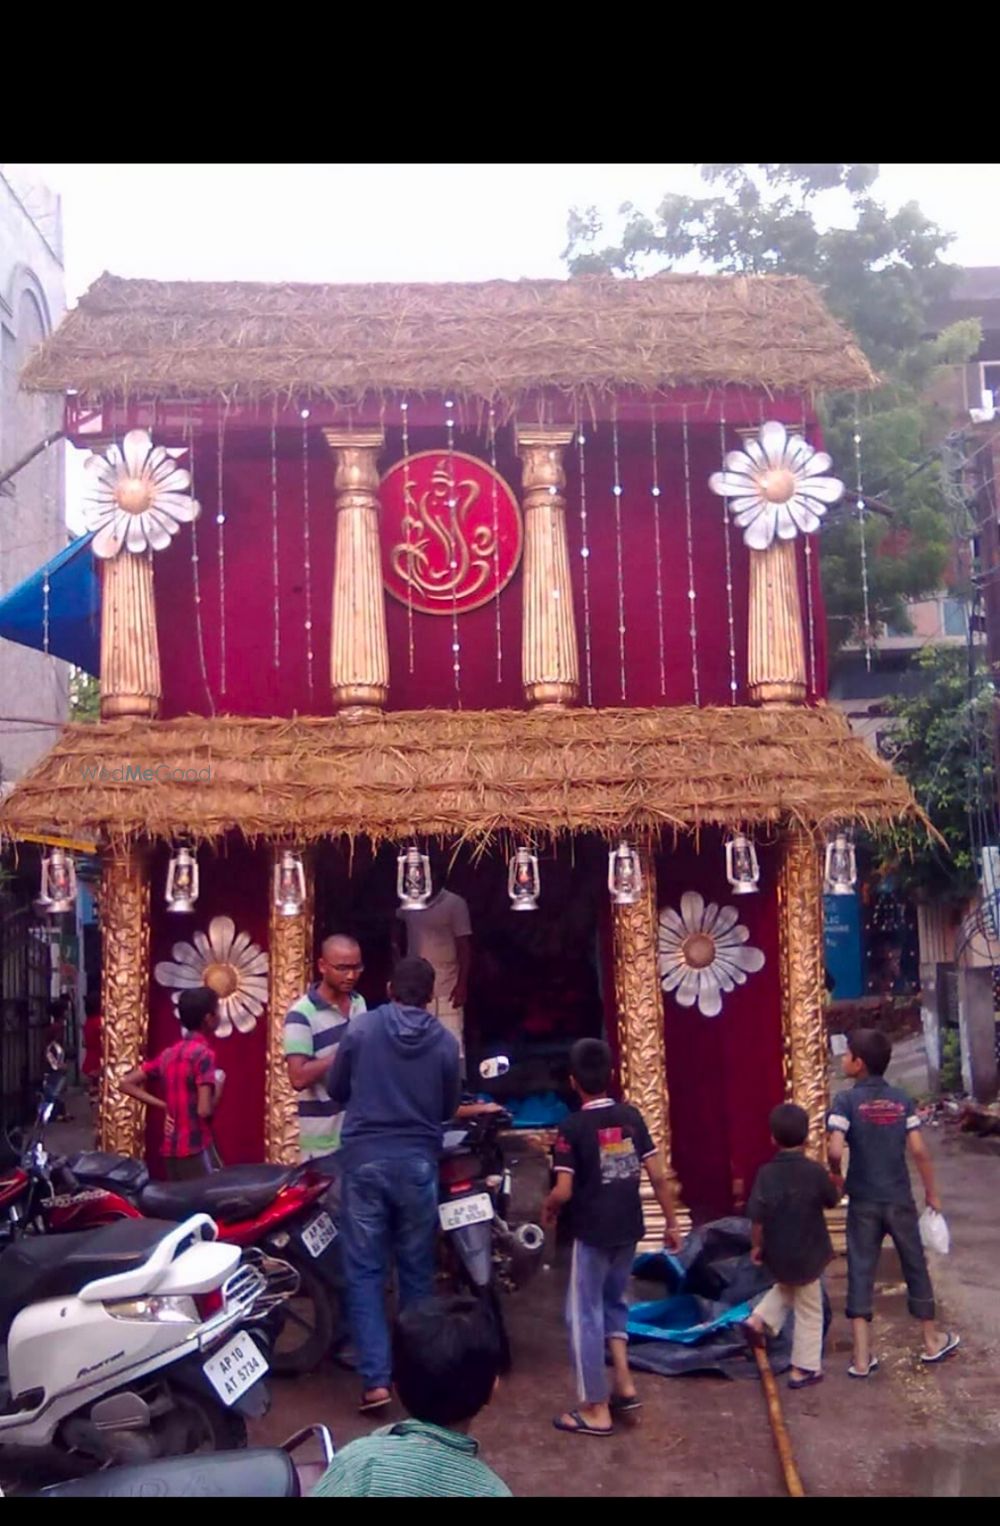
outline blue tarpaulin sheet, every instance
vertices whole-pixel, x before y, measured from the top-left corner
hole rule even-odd
[[[91,535],[87,534],[75,540],[0,599],[0,637],[24,646],[48,652],[96,676],[99,671],[101,605],[99,576],[90,549]]]

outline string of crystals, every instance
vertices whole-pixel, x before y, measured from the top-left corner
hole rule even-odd
[[[614,411],[612,422],[613,457],[614,478],[613,487],[616,545],[619,653],[620,665],[620,696],[623,703],[627,700],[625,597],[621,504],[623,489],[620,479],[619,444],[617,410]]]
[[[588,516],[586,490],[585,447],[587,442],[583,430],[578,430],[577,439],[580,482],[579,495],[579,508],[581,539],[581,557],[583,561],[582,589],[583,595],[585,676],[588,707],[593,705],[593,691],[589,566],[591,551],[588,535]]]
[[[497,462],[495,406],[491,405],[489,411],[488,434],[492,474],[491,481],[491,496],[493,543],[495,630],[496,654],[496,680],[499,685],[502,681],[502,631],[501,627],[500,582],[499,514]]]
[[[737,701],[738,684],[736,663],[737,659],[731,539],[731,520],[728,504],[722,499],[723,536],[725,552],[725,568],[730,676],[729,684],[731,705],[736,705]],[[726,444],[726,424],[724,406],[720,415],[720,458],[725,470]]]
[[[862,442],[858,401],[855,397],[853,438],[856,473],[856,504],[859,527],[865,656],[866,670],[870,671],[872,662],[872,641],[866,535],[866,506],[864,498],[862,467]]]
[[[277,400],[275,399],[273,406],[270,436],[271,460],[271,508],[274,622],[273,639],[273,664],[276,670],[280,665],[280,594],[278,516],[277,439]]]
[[[43,602],[43,653],[49,655],[50,628],[50,583],[47,571],[43,578],[42,590]]]
[[[201,605],[202,601],[198,539],[199,520],[195,519],[191,526],[191,549],[192,575],[195,609],[195,623],[196,643],[200,674],[211,715],[215,713],[215,705],[208,676]],[[186,422],[188,465],[191,479],[190,490],[192,498],[197,498],[195,473],[194,430],[190,416]]]
[[[309,483],[309,444],[308,421],[311,411],[304,407],[300,412],[302,423],[303,519],[304,605],[305,614],[304,621],[306,640],[307,684],[311,710],[314,694],[314,660],[312,605],[311,534]]]
[[[408,461],[410,453],[408,417],[409,403],[404,399],[400,404],[402,420],[404,520],[406,537],[407,599],[408,664],[408,671],[412,676],[415,666],[414,622],[413,599],[413,559],[411,537],[412,516],[410,512],[408,476]]]
[[[682,415],[684,487],[685,507],[688,583],[688,598],[690,614],[689,631],[691,646],[693,693],[693,701],[696,706],[700,705],[700,685],[697,638],[697,598],[694,579],[693,525],[691,486],[689,429],[687,407],[685,403]]]
[[[807,612],[807,634],[809,678],[810,692],[815,699],[817,695],[817,669],[813,581],[812,535],[805,535],[801,538],[804,542]],[[800,426],[801,435],[806,439],[806,424],[804,418]]]
[[[457,508],[457,495],[454,450],[454,402],[450,399],[445,401],[448,457],[449,509],[453,511]],[[457,603],[457,584],[454,575],[451,580],[452,586],[452,641],[451,645],[453,660],[454,685],[460,706],[461,696],[461,649]],[[452,574],[457,573],[458,567],[453,546],[450,567]]]
[[[227,661],[225,607],[225,550],[224,467],[225,413],[219,419],[217,435],[217,502],[216,506],[217,544],[217,556],[219,568],[219,604],[220,696],[225,696],[227,689]]]
[[[660,693],[662,698],[666,696],[666,652],[664,618],[664,599],[661,545],[661,523],[660,519],[661,495],[658,472],[658,444],[655,408],[650,405],[652,466],[653,480],[650,491],[653,499],[653,514],[656,576],[656,593],[659,653]]]

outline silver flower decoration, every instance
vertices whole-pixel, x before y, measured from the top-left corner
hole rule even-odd
[[[739,922],[737,910],[731,906],[707,905],[697,891],[687,891],[682,895],[679,915],[670,907],[663,908],[659,916],[658,967],[664,992],[674,992],[678,1004],[688,1008],[697,1004],[702,1015],[713,1018],[722,1011],[722,994],[746,982],[748,973],[759,971],[765,963],[765,953],[749,944],[749,930]]]
[[[753,549],[766,550],[775,539],[792,540],[800,532],[815,533],[828,506],[839,500],[845,490],[843,482],[826,474],[832,462],[827,454],[815,450],[800,434],[789,435],[780,422],[763,423],[757,440],[747,440],[744,450],[731,451],[725,458],[725,471],[712,474],[708,484],[715,493],[731,500],[729,508],[744,533],[744,542]]]
[[[193,943],[179,942],[172,947],[173,960],[156,963],[154,974],[159,984],[172,989],[175,1006],[182,991],[208,985],[219,997],[219,1020],[216,1037],[229,1037],[235,1028],[242,1033],[252,1032],[268,1001],[268,957],[245,931],[237,932],[233,918],[219,915],[210,922],[207,935],[199,929],[193,933]]]
[[[86,526],[94,535],[92,550],[101,559],[115,558],[123,548],[134,554],[166,548],[183,523],[192,522],[200,512],[200,505],[185,491],[191,484],[190,472],[177,464],[185,449],[154,446],[147,431],[136,429],[125,435],[122,448],[112,444],[104,455],[92,454],[84,464],[92,485],[82,507]]]

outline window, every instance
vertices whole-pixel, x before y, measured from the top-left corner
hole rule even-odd
[[[966,637],[968,633],[968,606],[964,600],[956,597],[946,597],[941,601],[942,607],[942,622],[944,635],[952,637]]]

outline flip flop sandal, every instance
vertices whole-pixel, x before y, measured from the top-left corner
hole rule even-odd
[[[932,1355],[925,1353],[921,1355],[921,1362],[928,1365],[937,1363],[944,1360],[953,1354],[959,1347],[961,1343],[958,1335],[948,1331],[946,1341],[940,1351]]]
[[[609,1409],[613,1415],[621,1415],[638,1412],[642,1407],[642,1401],[636,1396],[616,1396],[611,1397],[609,1401]]]
[[[388,1407],[392,1402],[392,1398],[391,1393],[387,1393],[384,1398],[370,1399],[363,1395],[357,1411],[361,1414],[366,1414],[375,1413]]]
[[[613,1427],[601,1428],[588,1425],[578,1410],[568,1412],[568,1417],[572,1424],[568,1424],[560,1417],[555,1418],[552,1423],[557,1430],[572,1434],[577,1434],[600,1437],[607,1437],[613,1435]]]
[[[864,1372],[858,1369],[852,1364],[847,1370],[849,1376],[858,1379],[865,1379],[879,1370],[879,1360],[876,1356],[870,1359],[867,1369]]]
[[[790,1390],[798,1390],[807,1388],[815,1385],[823,1381],[823,1374],[819,1372],[806,1373],[802,1378],[789,1378],[787,1386]]]

